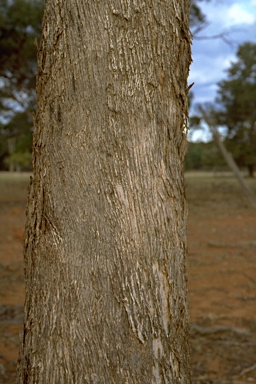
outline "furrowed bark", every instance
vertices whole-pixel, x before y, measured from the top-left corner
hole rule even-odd
[[[177,1],[79,1],[47,0],[40,48],[37,87],[37,108],[34,139],[34,177],[31,184],[28,206],[25,249],[26,315],[20,354],[19,383],[59,383],[189,383],[187,293],[185,260],[186,256],[186,221],[187,211],[184,194],[183,162],[186,145],[184,126],[187,113],[186,84],[190,59],[190,42],[188,28],[189,2],[185,0]]]

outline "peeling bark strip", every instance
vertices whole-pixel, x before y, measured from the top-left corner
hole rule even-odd
[[[37,104],[34,140],[34,178],[31,184],[27,214],[25,254],[26,301],[25,308],[26,316],[20,353],[19,382],[28,384],[165,383],[190,383],[188,361],[188,327],[185,260],[186,252],[186,206],[184,196],[183,163],[186,144],[184,126],[187,113],[187,78],[190,59],[190,41],[188,29],[189,0],[158,1],[116,0],[109,1],[89,0],[81,1],[47,0],[43,23],[43,33],[38,55]]]

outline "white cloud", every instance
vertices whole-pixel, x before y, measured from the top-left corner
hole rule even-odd
[[[220,29],[222,26],[222,29],[239,26],[244,26],[253,25],[256,21],[256,0],[245,0],[241,1],[235,0],[223,0],[219,1],[215,0],[216,1],[204,2],[200,3],[200,6],[207,19],[209,23],[209,26],[206,31],[210,31],[214,29]]]
[[[231,61],[235,61],[237,48],[246,41],[256,42],[256,0],[211,0],[213,1],[199,3],[209,23],[208,27],[200,33],[200,36],[205,36],[209,37],[226,33],[226,39],[206,39],[200,40],[194,39],[192,47],[193,55],[193,63],[190,70],[189,84],[193,82],[195,83],[192,89],[194,95],[193,106],[197,103],[214,102],[217,95],[218,83],[227,78],[227,74],[225,70],[230,67]],[[230,43],[225,42],[227,39]]]
[[[256,20],[256,10],[252,3],[256,4],[256,0],[229,0],[213,1],[209,2],[202,2],[202,10],[205,14],[209,22],[209,26],[205,30],[201,32],[200,36],[211,36],[220,35],[224,32],[225,39],[212,39],[194,40],[192,48],[193,54],[193,63],[190,70],[190,74],[189,83],[195,82],[193,89],[195,97],[193,102],[209,101],[213,101],[216,95],[217,83],[227,77],[226,69],[230,67],[231,61],[236,61],[236,53],[238,46],[249,40],[255,42],[256,40],[256,30],[255,26]],[[218,7],[215,6],[217,1]],[[227,45],[226,41],[230,42]]]
[[[229,18],[231,23],[234,24],[253,24],[256,20],[255,14],[252,13],[248,11],[244,8],[242,4],[236,3],[234,3],[228,10],[227,14],[227,18]],[[255,1],[256,4],[256,1],[254,0],[252,1]]]

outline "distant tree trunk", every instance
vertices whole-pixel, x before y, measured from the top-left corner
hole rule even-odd
[[[9,156],[11,156],[15,150],[16,142],[16,138],[12,137],[9,137],[7,140],[7,141]],[[9,157],[9,172],[14,172],[15,170],[15,164],[11,157]]]
[[[254,168],[255,168],[254,164],[250,164],[247,166],[248,170],[248,174],[250,178],[253,178],[254,176]]]
[[[202,106],[199,106],[199,110],[203,118],[211,131],[216,142],[219,148],[221,153],[230,169],[234,174],[237,179],[244,194],[248,202],[251,206],[256,207],[256,199],[254,193],[246,183],[231,153],[228,152],[224,144],[221,140],[218,130],[215,125],[211,118],[207,113]]]
[[[31,183],[28,206],[25,248],[25,267],[26,295],[24,332],[20,350],[19,383],[39,384],[150,383],[189,383],[187,293],[185,259],[186,255],[186,221],[187,211],[184,196],[183,162],[187,139],[183,132],[187,107],[186,83],[190,58],[190,41],[188,29],[189,0],[175,1],[81,1],[47,0],[44,15],[37,84],[37,110],[34,139],[34,178]]]

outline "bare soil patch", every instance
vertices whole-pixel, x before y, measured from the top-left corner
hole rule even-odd
[[[191,331],[191,352],[193,384],[219,383],[224,384],[256,383],[256,214],[256,210],[247,206],[236,180],[228,174],[197,173],[193,172],[186,175],[187,189],[187,196],[189,204],[188,237],[188,266]],[[23,320],[24,289],[22,240],[25,223],[25,209],[29,174],[12,174],[0,173],[0,383],[7,384],[15,383],[20,328]],[[256,194],[256,180],[248,180],[253,188]]]
[[[187,187],[187,195],[189,203],[188,238],[188,265],[190,316],[191,324],[192,371],[193,383],[219,383],[226,384],[256,383],[256,232],[256,210],[247,206],[236,180],[228,174],[216,176],[210,174],[192,173],[186,175]],[[256,180],[248,180],[252,188],[256,192]]]

